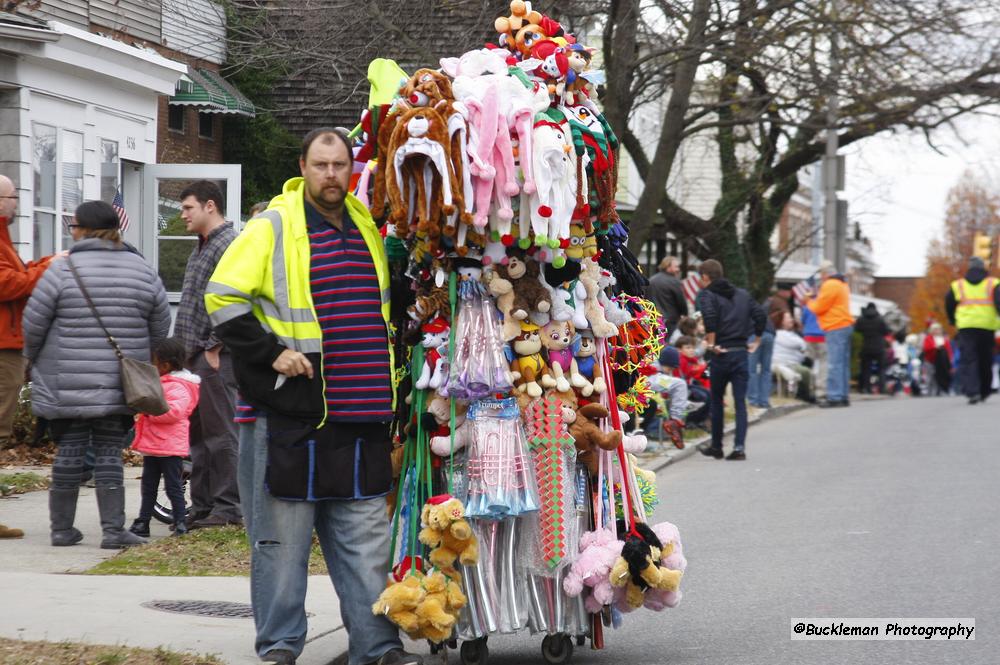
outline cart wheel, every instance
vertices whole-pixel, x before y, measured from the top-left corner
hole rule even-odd
[[[573,651],[573,641],[568,635],[560,634],[546,635],[542,642],[542,651],[543,659],[550,665],[561,665],[568,662],[571,659]]]
[[[460,659],[464,665],[485,665],[488,660],[488,648],[485,636],[484,637],[475,640],[463,641],[460,648]]]
[[[585,645],[586,641],[586,636],[584,635],[578,635],[576,638],[576,646],[577,646],[581,647]]]

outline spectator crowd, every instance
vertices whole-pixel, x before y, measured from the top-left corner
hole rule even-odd
[[[942,322],[927,321],[921,334],[889,325],[875,303],[867,303],[856,318],[850,313],[850,287],[829,261],[822,264],[817,276],[796,285],[777,285],[759,307],[766,315],[762,332],[746,337],[747,360],[745,384],[741,375],[733,379],[729,369],[723,379],[733,390],[724,397],[740,426],[743,395],[749,408],[759,413],[770,408],[773,394],[828,408],[849,407],[852,381],[857,394],[932,396],[961,394],[972,404],[984,402],[1000,383],[997,363],[1000,353],[996,332],[1000,326],[1000,291],[980,259],[971,258],[966,276],[956,281],[943,297],[950,324],[958,330],[955,338],[949,337]],[[640,428],[651,440],[668,441],[683,449],[685,429],[711,432],[715,426],[709,410],[714,385],[721,379],[710,367],[711,354],[704,305],[714,306],[701,295],[690,301],[684,292],[679,258],[669,256],[660,262],[658,271],[650,280],[647,296],[657,307],[665,325],[667,344],[659,357],[659,371],[650,381],[658,396],[646,413]],[[700,275],[698,286],[709,291],[711,282]]]

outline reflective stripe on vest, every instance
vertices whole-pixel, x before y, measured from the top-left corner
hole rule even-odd
[[[972,284],[963,278],[952,283],[952,290],[957,302],[957,307],[955,317],[958,329],[967,328],[994,330],[1000,329],[1000,320],[994,303],[993,296],[997,283],[996,278],[990,277],[976,284]]]

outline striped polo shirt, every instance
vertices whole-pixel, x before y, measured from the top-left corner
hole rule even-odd
[[[342,231],[335,228],[308,202],[304,202],[311,251],[310,282],[314,308],[322,330],[323,346],[323,376],[326,386],[327,420],[343,422],[390,422],[393,417],[390,366],[387,331],[381,311],[381,293],[373,260],[365,241],[345,208]],[[253,423],[256,419],[255,409],[239,398],[234,420],[239,423]]]
[[[326,386],[328,421],[389,422],[393,417],[390,366],[387,331],[381,310],[381,293],[373,260],[362,235],[345,209],[342,222],[343,230],[335,229],[309,202],[304,202],[311,250],[310,280],[313,303],[323,336],[323,374]]]

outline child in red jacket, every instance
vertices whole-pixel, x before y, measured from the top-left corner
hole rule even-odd
[[[706,389],[710,389],[710,382],[706,375],[708,364],[700,360],[697,355],[697,343],[692,337],[683,336],[677,340],[676,345],[680,351],[680,376],[690,385],[699,385]]]
[[[186,534],[186,504],[182,482],[183,458],[189,455],[189,417],[198,403],[200,377],[182,368],[186,350],[178,338],[168,338],[152,342],[152,359],[159,371],[165,398],[169,408],[167,412],[158,416],[139,414],[136,418],[133,449],[143,454],[142,499],[139,515],[130,528],[131,533],[149,538],[149,525],[157,495],[161,474],[164,481],[165,491],[171,502],[174,519],[174,535]]]

